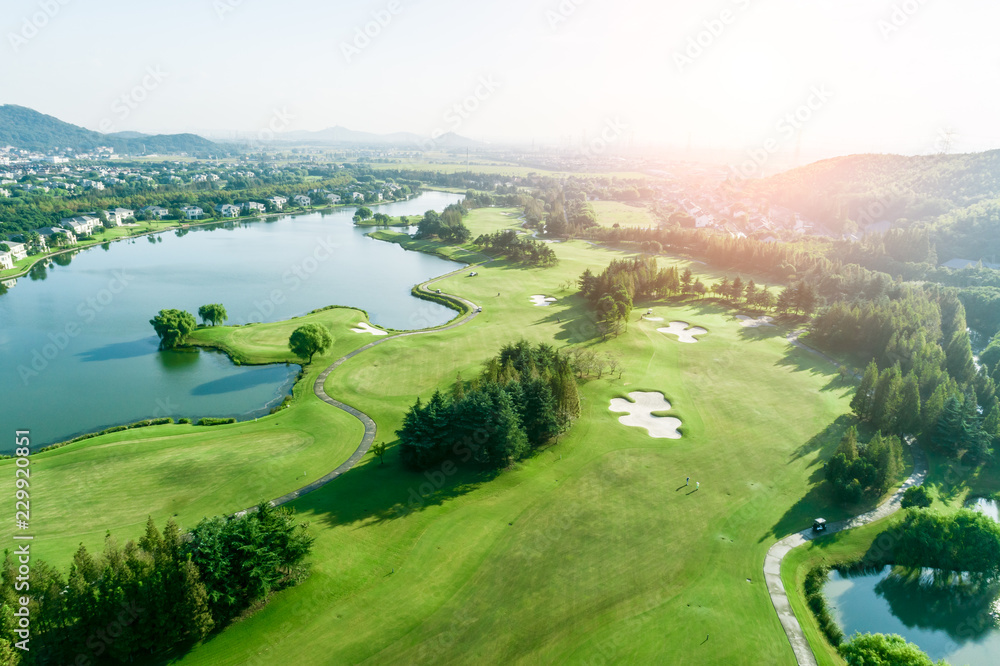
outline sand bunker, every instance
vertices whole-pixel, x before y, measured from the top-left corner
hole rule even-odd
[[[671,406],[661,392],[644,392],[636,391],[628,394],[631,401],[620,398],[611,399],[609,410],[613,412],[627,412],[627,415],[619,417],[618,421],[624,425],[646,428],[651,438],[681,439],[681,434],[678,429],[683,424],[678,418],[654,416],[651,412],[660,412],[670,410]]]
[[[649,321],[657,322],[661,322],[665,320],[661,317],[646,315],[642,315],[642,319]]]
[[[550,305],[555,302],[556,302],[557,298],[541,295],[533,295],[529,297],[534,306],[546,306]]]
[[[773,323],[773,318],[769,316],[762,316],[756,319],[742,315],[736,315],[736,317],[740,322],[741,326],[746,327],[754,328],[766,326],[775,327]]]
[[[380,336],[389,335],[386,331],[375,328],[370,325],[366,322],[360,322],[356,328],[351,328],[351,331],[358,333],[369,333],[376,336]]]
[[[704,335],[708,333],[707,329],[699,327],[691,327],[687,322],[679,321],[671,321],[667,327],[663,327],[655,329],[659,332],[677,336],[679,342],[686,343],[695,343],[699,341],[695,336]]]

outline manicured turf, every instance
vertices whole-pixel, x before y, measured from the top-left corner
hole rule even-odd
[[[110,529],[121,542],[141,536],[149,514],[161,525],[172,515],[182,527],[192,527],[203,517],[240,510],[263,500],[277,497],[325,475],[353,453],[364,430],[358,420],[321,402],[312,392],[312,380],[326,365],[353,349],[371,341],[374,336],[349,332],[349,327],[367,319],[363,312],[339,307],[283,323],[200,329],[190,339],[227,347],[234,341],[255,345],[240,353],[247,362],[298,361],[287,350],[287,336],[300,323],[319,321],[330,327],[336,342],[327,354],[317,357],[295,389],[296,398],[291,407],[259,420],[222,426],[169,425],[130,430],[76,443],[31,457],[33,555],[64,567],[81,542],[91,549],[101,549],[105,533]],[[0,461],[0,476],[12,476],[12,460]],[[3,524],[0,537],[9,541],[13,525]]]
[[[596,213],[598,222],[602,226],[612,227],[616,224],[623,228],[631,227],[646,228],[658,228],[658,223],[644,203],[633,205],[621,202],[609,201],[595,201],[590,203]]]
[[[458,329],[390,340],[347,361],[326,380],[327,393],[367,412],[378,424],[377,439],[392,443],[405,410],[416,398],[451,384],[457,372],[470,379],[501,345],[522,336],[559,347],[578,345],[622,356],[623,376],[591,378],[581,386],[583,416],[556,444],[495,477],[473,471],[414,473],[401,469],[394,445],[382,465],[372,456],[338,480],[292,504],[317,537],[310,579],[276,595],[265,609],[212,638],[181,660],[189,664],[466,663],[794,663],[760,575],[765,551],[776,538],[807,526],[818,513],[834,521],[843,516],[818,487],[822,462],[838,443],[853,386],[842,382],[830,364],[788,346],[785,328],[744,329],[728,307],[708,301],[637,303],[627,332],[602,342],[573,283],[585,267],[596,269],[632,253],[573,242],[552,244],[561,260],[557,268],[524,268],[500,259],[477,267],[478,277],[460,273],[430,285],[484,306],[482,314]],[[130,437],[173,435],[162,444],[220,467],[192,482],[180,466],[161,473],[140,440],[131,444],[133,467],[116,467],[129,457],[115,457],[103,468],[100,447],[115,447],[115,436],[103,437],[36,458],[40,485],[50,459],[78,469],[47,483],[51,531],[86,525],[95,538],[106,529],[128,537],[150,513],[160,518],[174,509],[155,507],[179,493],[207,496],[180,511],[183,524],[253,502],[266,486],[275,497],[295,485],[266,477],[285,454],[299,432],[323,443],[325,470],[308,468],[310,481],[347,457],[362,436],[358,422],[311,397],[311,376],[346,349],[374,338],[358,334],[356,341],[337,335],[338,350],[315,362],[291,409],[257,423],[203,430],[176,426],[124,433]],[[643,429],[622,426],[608,409],[611,399],[640,391],[662,391],[681,423],[681,440],[651,439]],[[198,333],[237,350],[243,359],[281,358],[281,334],[266,335],[262,327]],[[649,306],[666,321],[682,320],[710,331],[696,344],[683,344],[654,330],[663,323],[637,321]],[[472,235],[517,224],[515,217],[489,209],[469,215]],[[151,492],[116,471],[133,472],[147,462]],[[528,298],[537,293],[558,298],[551,307],[533,307]],[[243,445],[270,452],[266,459],[234,453]],[[262,474],[255,493],[246,491],[243,474]],[[707,282],[723,274],[695,264],[691,268]],[[253,445],[273,427],[282,440]],[[109,510],[120,503],[137,505],[119,517]],[[702,483],[699,491],[683,487],[685,476]],[[64,491],[78,483],[77,502]]]

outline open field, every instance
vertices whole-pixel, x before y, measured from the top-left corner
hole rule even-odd
[[[621,227],[658,228],[658,223],[645,205],[630,205],[625,203],[612,201],[594,201],[590,203],[596,213],[598,222],[602,226],[611,227],[617,224]]]
[[[450,386],[459,371],[468,380],[502,344],[521,337],[558,347],[582,346],[621,356],[623,374],[586,380],[581,387],[582,417],[559,441],[497,476],[449,468],[418,475],[401,468],[394,445],[382,465],[372,456],[333,483],[291,503],[316,536],[313,574],[304,584],[277,594],[266,608],[211,638],[181,660],[192,664],[288,663],[534,663],[602,661],[644,663],[794,663],[760,575],[764,554],[776,538],[807,526],[815,515],[842,518],[820,486],[821,467],[851,420],[844,416],[852,389],[827,362],[789,346],[786,327],[747,329],[734,318],[737,312],[711,301],[638,302],[626,332],[602,342],[595,334],[592,315],[572,284],[585,267],[596,269],[631,253],[572,241],[553,244],[561,263],[553,268],[524,268],[500,259],[477,267],[478,277],[458,273],[429,284],[484,306],[482,314],[458,329],[390,340],[350,359],[328,377],[328,394],[367,412],[379,426],[376,440],[392,443],[405,411],[416,398]],[[78,541],[95,542],[109,529],[122,539],[136,534],[148,513],[160,520],[176,512],[182,526],[286,492],[322,475],[347,458],[362,436],[360,423],[314,398],[311,381],[325,365],[373,336],[335,333],[336,348],[310,366],[290,408],[257,422],[210,428],[164,426],[95,438],[36,457],[39,531],[50,543],[38,555],[62,563]],[[197,339],[227,348],[245,361],[285,360],[282,339],[297,321],[234,329],[200,329]],[[610,401],[636,391],[662,392],[680,423],[681,440],[650,438],[645,429],[621,425]],[[656,316],[708,329],[695,344],[681,344],[639,317],[650,306]],[[517,225],[516,217],[494,209],[473,212],[467,223],[474,234]],[[336,309],[315,315],[343,327],[365,319],[355,311]],[[725,273],[682,261],[708,282]],[[549,308],[534,307],[529,298],[540,293],[558,299]]]

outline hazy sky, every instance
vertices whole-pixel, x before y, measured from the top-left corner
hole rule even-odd
[[[939,148],[941,132],[953,132],[953,151],[1000,147],[1000,85],[1000,42],[994,35],[1000,14],[996,0],[724,0],[712,2],[645,0],[516,0],[406,0],[357,2],[306,0],[146,0],[4,0],[0,102],[25,105],[92,129],[156,132],[236,130],[253,133],[341,126],[375,132],[453,130],[476,139],[579,140],[606,134],[612,141],[722,147],[746,152],[761,149],[833,154],[863,151],[929,152]],[[355,40],[366,25],[374,36]]]

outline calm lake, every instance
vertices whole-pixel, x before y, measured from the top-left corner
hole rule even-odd
[[[232,323],[283,320],[333,303],[366,309],[375,325],[410,330],[443,323],[456,315],[451,309],[410,296],[412,285],[456,268],[459,264],[364,237],[371,228],[355,228],[352,207],[334,211],[227,224],[112,243],[53,260],[0,295],[0,381],[3,387],[0,419],[6,431],[30,429],[34,446],[50,444],[105,427],[158,416],[251,418],[265,414],[290,391],[299,366],[235,366],[219,352],[161,352],[149,321],[162,308],[179,308],[195,314],[200,304],[224,303]],[[420,215],[431,209],[440,211],[463,197],[453,193],[427,192],[411,200],[378,206],[375,210],[391,215]],[[0,452],[11,452],[13,437],[6,437]]]
[[[988,666],[996,665],[1000,649],[1000,630],[996,584],[981,590],[961,583],[935,581],[931,571],[912,571],[887,568],[879,573],[845,576],[833,570],[824,590],[835,620],[849,639],[855,633],[895,633],[916,644],[934,660],[945,659],[953,665]]]

